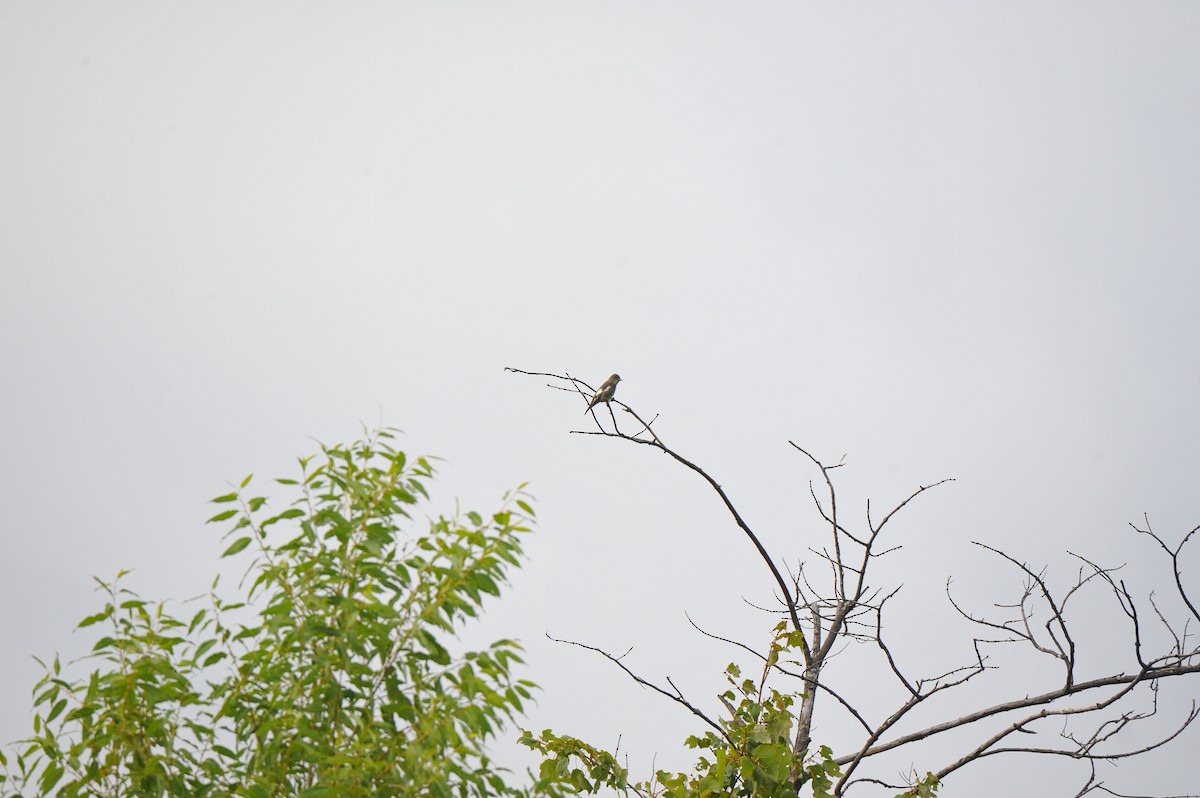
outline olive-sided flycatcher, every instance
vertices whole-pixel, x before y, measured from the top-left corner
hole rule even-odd
[[[585,414],[598,404],[611,402],[614,396],[617,384],[621,379],[618,374],[612,374],[609,378],[602,383],[590,402]]]

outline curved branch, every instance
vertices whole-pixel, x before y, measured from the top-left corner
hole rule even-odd
[[[618,438],[659,449],[704,479],[721,499],[737,525],[751,541],[779,587],[795,631],[803,632],[799,617],[795,598],[777,566],[757,536],[746,522],[719,483],[702,468],[665,445],[648,423],[643,420],[625,403],[613,400],[644,426],[637,434],[647,431],[652,435],[650,440],[618,432],[606,432],[571,431],[575,434],[587,434]],[[581,382],[568,376],[526,371],[506,366],[505,371],[535,376],[548,376],[577,384]],[[806,660],[811,659],[811,651],[805,641],[801,647]]]
[[[838,514],[837,507],[836,492],[826,466],[806,450],[789,439],[788,443],[807,457],[817,466],[826,484],[830,499],[830,514],[827,520],[830,524],[833,531],[836,565],[834,569],[835,577],[835,597],[845,598],[845,574],[843,558],[841,554],[840,537],[839,533],[841,529],[837,519]],[[823,509],[821,514],[825,515]]]
[[[937,724],[873,747],[862,753],[864,759],[937,734],[965,726],[1002,713],[1051,703],[1065,697],[1104,687],[1125,686],[1144,681],[1167,678],[1200,672],[1200,663],[1187,665],[1175,660],[1173,664],[1147,668],[1132,674],[1119,674],[1076,683],[1068,687],[991,706],[943,723]],[[834,760],[843,765],[853,760],[856,756],[847,756]]]
[[[1018,747],[992,749],[983,753],[980,757],[1003,753],[1030,753],[1065,756],[1076,759],[1084,759],[1110,761],[1134,757],[1159,748],[1175,739],[1193,723],[1200,714],[1194,702],[1189,712],[1182,723],[1172,732],[1167,736],[1147,745],[1132,750],[1099,754],[1087,752],[1048,748]],[[1083,711],[1092,711],[1093,708],[1088,708]]]
[[[986,544],[974,541],[975,545],[990,551],[1011,563],[1028,575],[1037,585],[1051,610],[1052,616],[1046,624],[1047,631],[1058,652],[1057,656],[1064,664],[1066,672],[1065,679],[1065,687],[1070,688],[1074,682],[1075,652],[1075,644],[1070,634],[1061,610],[1051,594],[1042,576],[1033,572],[1028,566],[1002,551]],[[1055,622],[1061,631],[1067,646],[1065,650],[1051,627]],[[1022,616],[1028,626],[1028,618],[1022,605]],[[1033,643],[1032,632],[1027,638]],[[1042,648],[1035,643],[1035,647]]]
[[[938,780],[971,762],[984,757],[1004,753],[1028,753],[1063,756],[1075,759],[1098,760],[1112,760],[1134,756],[1153,750],[1173,740],[1189,726],[1200,713],[1194,703],[1186,719],[1177,729],[1165,738],[1137,750],[1104,754],[1092,754],[1089,745],[1084,745],[1074,751],[1058,749],[1018,746],[1007,748],[991,748],[999,741],[1015,731],[1029,731],[1023,727],[1030,723],[1047,717],[1089,713],[1106,708],[1129,693],[1137,686],[1137,682],[1132,682],[1108,698],[1090,706],[1057,710],[1044,709],[1014,723],[998,732],[971,752],[936,773]]]
[[[676,461],[702,477],[718,495],[737,525],[752,543],[774,578],[779,587],[795,631],[803,631],[798,615],[795,599],[787,582],[760,540],[746,522],[719,483],[701,467],[669,448],[656,437],[652,440],[639,439],[623,435],[606,435],[606,437],[617,437],[637,443],[650,446],[666,453]],[[811,659],[811,652],[806,641],[801,647],[806,660]]]
[[[668,677],[668,682],[675,689],[675,693],[669,692],[636,674],[621,662],[621,657],[615,657],[602,649],[575,641],[554,638],[547,633],[546,637],[553,642],[562,643],[576,646],[599,654],[615,664],[636,682],[644,687],[648,687],[671,700],[683,706],[715,730],[732,745],[733,744],[722,727],[688,701]]]
[[[1130,522],[1130,527],[1139,533],[1148,535],[1171,557],[1172,561],[1174,578],[1179,595],[1194,617],[1200,621],[1200,611],[1192,602],[1183,586],[1179,565],[1179,556],[1183,548],[1193,536],[1200,532],[1200,524],[1185,534],[1178,546],[1174,549],[1169,548],[1166,544],[1152,529],[1148,520],[1148,516],[1144,516],[1147,529],[1140,529]]]

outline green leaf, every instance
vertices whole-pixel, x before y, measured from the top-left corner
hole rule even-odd
[[[234,516],[238,513],[238,509],[230,509],[217,514],[208,519],[207,523],[214,523],[224,521]]]
[[[238,493],[233,492],[215,498],[210,501],[213,503],[225,503],[235,501],[238,499]]]
[[[422,630],[418,633],[418,638],[424,647],[429,653],[432,660],[439,665],[448,665],[451,661],[451,657],[449,653],[437,640],[433,635],[426,631]]]
[[[233,544],[228,547],[221,557],[226,557],[231,556],[240,552],[249,546],[252,540],[249,536],[237,539]]]
[[[774,744],[757,745],[753,751],[759,766],[770,780],[776,783],[783,782],[787,777],[791,766],[792,758],[790,750],[784,745]]]
[[[64,774],[64,769],[55,762],[51,762],[43,773],[39,781],[41,789],[43,793],[49,793],[62,777]]]
[[[67,699],[62,699],[54,704],[50,712],[46,717],[45,722],[48,723],[54,720],[57,716],[63,712],[67,705]]]
[[[77,628],[85,628],[107,619],[111,616],[111,611],[104,611],[106,612],[97,613],[89,616],[84,619],[78,624]]]

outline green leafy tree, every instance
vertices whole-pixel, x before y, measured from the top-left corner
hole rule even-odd
[[[450,638],[501,587],[522,556],[521,540],[535,514],[520,488],[489,516],[473,512],[438,518],[416,535],[411,512],[425,500],[433,469],[428,458],[408,459],[385,430],[349,446],[324,448],[320,456],[301,459],[297,478],[276,480],[293,499],[281,509],[250,491],[251,477],[214,501],[224,508],[209,521],[230,526],[225,556],[247,564],[238,599],[222,598],[217,580],[186,617],[177,617],[165,602],[145,602],[125,586],[125,575],[101,584],[105,606],[79,625],[103,630],[91,654],[92,671],[73,678],[56,657],[35,689],[33,734],[6,760],[0,793],[76,796],[498,796],[530,793],[510,786],[489,759],[484,745],[520,713],[534,685],[513,675],[521,650],[513,640],[499,640],[484,650],[453,654]],[[572,788],[542,777],[536,791],[550,796]]]

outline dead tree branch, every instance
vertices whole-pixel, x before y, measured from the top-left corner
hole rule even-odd
[[[658,449],[705,480],[719,497],[737,525],[752,543],[780,589],[781,600],[785,603],[795,631],[803,631],[797,610],[796,599],[772,558],[758,537],[747,523],[720,484],[702,468],[667,446],[652,428],[650,423],[646,422],[624,403],[613,399],[615,403],[635,418],[644,428],[638,432],[647,431],[652,436],[648,439],[622,433],[615,429],[611,432],[603,429],[599,432],[573,431],[577,434],[589,434],[618,438]],[[559,375],[537,372],[531,372],[506,367],[506,371],[535,376],[548,376],[576,385],[587,385],[567,375]],[[806,643],[803,647],[806,660],[811,656]]]
[[[639,685],[649,688],[682,706],[727,739],[727,735],[722,727],[685,698],[668,676],[667,680],[675,692],[668,691],[638,675],[629,668],[621,661],[629,652],[617,657],[597,647],[574,641],[555,638],[547,633],[546,638],[554,642],[576,646],[597,653],[617,666]]]
[[[892,635],[885,640],[883,613],[900,589],[873,586],[873,565],[901,544],[880,542],[890,522],[922,494],[953,479],[920,486],[876,520],[868,500],[864,528],[846,521],[833,474],[846,460],[829,465],[793,441],[787,442],[816,468],[820,478],[808,481],[809,495],[830,537],[822,544],[803,546],[822,567],[806,571],[804,560],[788,570],[789,581],[722,486],[702,467],[666,444],[656,429],[657,415],[647,422],[624,402],[614,399],[608,403],[611,429],[591,407],[595,430],[571,430],[571,434],[616,438],[659,450],[706,481],[772,575],[782,609],[798,639],[799,663],[782,659],[777,637],[768,655],[731,638],[706,631],[688,617],[688,622],[701,634],[750,654],[764,663],[760,694],[772,672],[802,681],[791,752],[798,762],[809,756],[817,695],[827,694],[857,722],[865,735],[853,751],[833,758],[843,771],[830,794],[843,797],[853,785],[871,784],[913,791],[920,780],[915,772],[910,783],[895,785],[869,772],[876,757],[958,729],[973,737],[966,750],[952,755],[932,775],[940,780],[976,761],[1005,753],[1055,756],[1088,763],[1090,775],[1076,797],[1098,792],[1122,798],[1149,798],[1118,793],[1097,778],[1095,762],[1133,758],[1175,740],[1200,717],[1196,701],[1170,731],[1144,744],[1127,744],[1129,732],[1158,714],[1157,684],[1164,679],[1200,674],[1200,649],[1188,624],[1200,621],[1200,613],[1185,584],[1181,559],[1186,545],[1200,535],[1200,526],[1193,527],[1172,547],[1146,521],[1131,528],[1148,537],[1169,557],[1176,595],[1188,613],[1181,623],[1152,591],[1146,600],[1171,638],[1155,651],[1142,624],[1145,606],[1120,576],[1121,567],[1106,567],[1072,552],[1079,563],[1073,582],[1058,590],[1046,569],[1038,569],[999,548],[979,542],[973,543],[1018,570],[1021,585],[1013,603],[993,605],[1004,614],[998,620],[968,609],[950,593],[951,579],[946,579],[946,599],[961,618],[990,632],[971,638],[970,657],[934,676],[917,677],[903,664]],[[943,696],[999,666],[989,659],[990,645],[1025,644],[1053,662],[1060,679],[1058,688],[992,703],[936,722],[901,734],[902,724],[918,716],[913,711]],[[1136,668],[1087,678],[1075,632],[1087,629],[1074,610],[1089,584],[1107,587],[1121,614],[1111,628],[1128,628]],[[902,691],[890,712],[869,711],[843,688],[830,689],[824,668],[851,643],[871,643],[879,670]],[[731,742],[724,728],[685,698],[669,677],[667,690],[636,675],[618,658],[590,645],[561,640],[604,656],[637,682],[679,704]],[[514,373],[549,378],[551,387],[591,401],[595,389],[571,375],[505,369]],[[619,430],[614,404],[640,425],[632,435]],[[1150,709],[1117,711],[1147,693],[1154,697]],[[1063,723],[1055,741],[1045,745],[1047,720]]]

